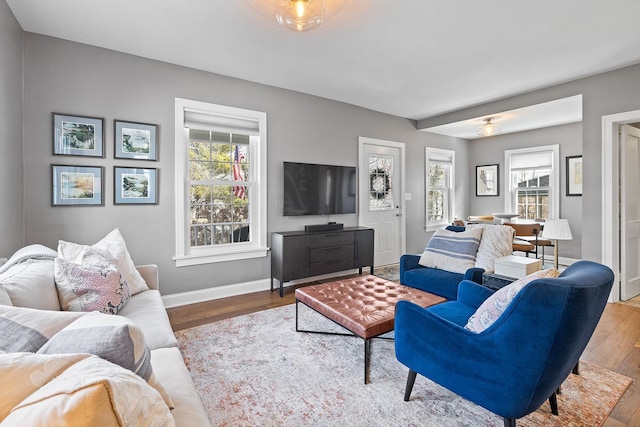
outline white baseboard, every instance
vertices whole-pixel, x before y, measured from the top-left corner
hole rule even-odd
[[[171,308],[223,298],[268,290],[270,290],[270,278],[253,281],[204,289],[161,296],[166,308]],[[334,273],[295,280],[285,283],[285,287],[313,281],[351,274],[359,272],[355,269]],[[279,287],[274,287],[274,292],[278,292]]]

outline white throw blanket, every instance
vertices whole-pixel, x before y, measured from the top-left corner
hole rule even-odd
[[[13,254],[6,263],[5,263],[0,266],[0,275],[7,271],[11,267],[31,259],[55,259],[57,255],[56,251],[40,244],[33,244],[20,249]]]

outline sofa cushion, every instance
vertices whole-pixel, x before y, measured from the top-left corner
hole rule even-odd
[[[58,256],[68,261],[80,264],[85,252],[91,249],[96,250],[101,253],[104,257],[115,265],[124,277],[130,288],[131,294],[134,295],[145,290],[149,289],[146,283],[136,268],[134,263],[127,249],[125,241],[117,227],[97,243],[92,246],[82,245],[60,240],[58,247]]]
[[[441,296],[450,300],[455,300],[457,297],[458,284],[464,279],[464,275],[459,273],[454,273],[449,271],[429,268],[418,268],[409,270],[404,273],[403,280],[403,284],[409,286],[431,293]]]
[[[130,298],[130,292],[128,284],[122,275],[116,267],[99,254],[94,253],[90,262],[85,262],[78,264],[59,258],[55,258],[55,281],[62,309],[68,311],[98,311],[108,314],[117,314]]]
[[[53,259],[29,259],[12,266],[0,276],[0,282],[10,298],[13,305],[17,307],[25,307],[44,310],[53,310],[58,311],[61,309],[55,284],[54,277]]]
[[[183,359],[180,350],[176,347],[171,348],[162,348],[151,351],[151,362],[156,376],[159,382],[163,384],[174,404],[174,408],[171,412],[178,427],[189,427],[196,426],[203,427],[210,426],[210,422],[202,405],[200,398],[195,389],[190,372],[188,371]]]
[[[475,267],[484,269],[488,273],[492,273],[495,268],[495,260],[502,257],[513,254],[513,247],[512,243],[515,235],[515,230],[511,226],[492,224],[470,224],[466,227],[469,229],[481,228],[483,230],[481,239],[475,261]]]
[[[177,346],[177,342],[172,330],[170,322],[163,302],[159,291],[155,290],[148,290],[132,296],[128,303],[122,308],[118,314],[129,319],[139,327],[143,331],[145,338],[147,344],[151,350],[164,347],[173,347]]]
[[[419,264],[426,267],[439,269],[463,274],[470,268],[474,267],[476,256],[482,235],[482,229],[477,228],[467,230],[463,232],[458,232],[446,230],[438,230],[433,235],[420,259]]]
[[[174,426],[173,419],[161,396],[141,379],[127,370],[94,356],[89,356],[73,363],[57,375],[49,379],[30,395],[14,407],[2,423],[3,426],[50,425],[53,419],[57,425],[70,425],[131,426],[135,425],[156,426]],[[21,382],[29,382],[36,378],[41,379],[48,370],[51,356],[37,355],[24,355],[34,366],[39,360],[40,364],[30,375],[23,378]],[[72,359],[78,355],[70,355]]]
[[[0,351],[9,352],[36,352],[54,335],[59,331],[73,322],[86,313],[50,311],[0,305]]]
[[[13,305],[9,295],[0,282],[0,305],[4,305],[11,306]]]
[[[554,269],[544,269],[536,272],[522,278],[498,290],[486,300],[481,305],[469,319],[464,328],[473,332],[480,333],[492,325],[502,314],[521,290],[532,281],[542,278],[553,278],[558,277],[560,273]]]

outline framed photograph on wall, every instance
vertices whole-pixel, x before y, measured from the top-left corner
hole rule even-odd
[[[104,137],[103,118],[75,116],[56,113],[52,113],[53,129],[53,154],[58,155],[82,156],[95,157],[104,157]]]
[[[114,120],[115,149],[114,157],[121,159],[130,159],[158,161],[157,148],[157,125],[151,124],[127,122],[119,120]]]
[[[583,161],[581,154],[576,156],[566,156],[566,196],[582,196]]]
[[[114,204],[118,205],[129,204],[158,204],[158,170],[154,168],[142,168],[114,167]]]
[[[52,165],[52,206],[101,206],[104,204],[103,197],[103,175],[104,167],[80,166]]]
[[[476,196],[499,196],[499,164],[494,164],[492,165],[486,165],[476,166]]]

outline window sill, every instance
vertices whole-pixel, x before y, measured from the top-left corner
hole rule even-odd
[[[218,253],[206,252],[186,255],[176,256],[172,259],[176,262],[176,267],[183,267],[204,264],[223,262],[232,261],[255,258],[266,257],[270,248],[257,248],[255,249],[248,249],[237,251],[227,251]]]
[[[451,224],[447,223],[442,223],[442,224],[427,226],[429,227],[425,227],[425,231],[428,232],[433,232],[444,229],[447,226]]]

